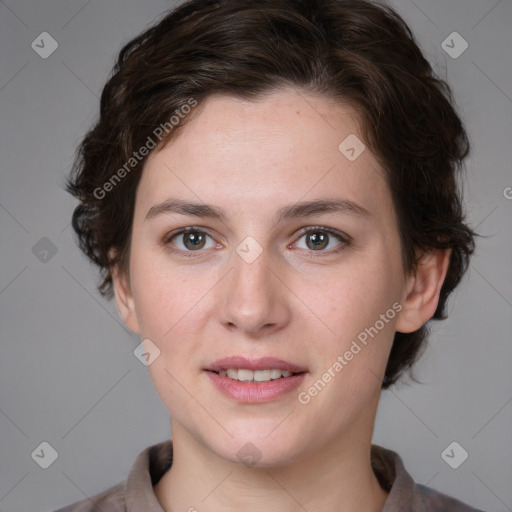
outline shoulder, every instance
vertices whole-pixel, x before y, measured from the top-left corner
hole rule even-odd
[[[162,511],[153,487],[170,467],[172,463],[173,451],[172,441],[168,440],[148,447],[138,454],[129,472],[127,479],[94,496],[85,498],[59,509],[55,512],[120,512],[149,510]]]
[[[482,510],[474,508],[454,498],[439,492],[429,487],[419,484],[414,484],[413,505],[411,509],[416,512],[483,512]]]
[[[371,454],[372,467],[382,487],[389,493],[382,512],[395,512],[399,510],[403,512],[484,512],[447,495],[421,484],[416,483],[406,469],[400,456],[395,452],[377,445],[372,445]]]
[[[55,512],[96,512],[99,510],[106,512],[126,512],[126,506],[125,494],[126,486],[126,480],[108,489],[89,498],[84,498],[84,499],[71,504],[59,509]]]

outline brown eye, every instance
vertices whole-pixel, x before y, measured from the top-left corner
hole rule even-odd
[[[190,250],[194,250],[203,248],[205,244],[205,237],[203,233],[197,232],[188,232],[180,235],[182,238],[183,243],[186,248]]]
[[[306,234],[306,244],[310,249],[317,250],[321,250],[325,248],[328,244],[329,240],[329,235],[325,234],[325,232],[317,231],[311,231]]]
[[[205,232],[201,230],[189,228],[185,228],[175,233],[170,235],[166,238],[165,243],[172,246],[183,253],[198,252],[203,249],[213,248],[215,245],[215,241]],[[210,245],[207,246],[208,240],[210,238]]]
[[[333,254],[341,251],[350,244],[351,239],[349,236],[330,229],[319,226],[310,228],[303,231],[302,235],[296,243],[295,245],[302,249],[306,250],[311,255],[318,252],[318,256]],[[305,239],[305,244],[301,247],[301,239]]]

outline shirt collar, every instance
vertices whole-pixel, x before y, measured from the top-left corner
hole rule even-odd
[[[151,446],[142,451],[137,457],[127,478],[125,492],[127,512],[139,512],[143,510],[147,512],[165,512],[157,499],[153,488],[167,470],[171,467],[173,458],[172,439]],[[393,451],[389,450],[377,445],[371,445],[371,459],[372,467],[381,485],[389,494],[382,512],[412,512],[412,507],[414,488],[414,481],[407,472],[399,455]]]

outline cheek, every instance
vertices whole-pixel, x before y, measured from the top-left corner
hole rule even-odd
[[[158,339],[163,343],[172,338],[173,333],[182,329],[187,325],[187,319],[194,311],[208,287],[208,275],[203,273],[200,277],[188,275],[178,267],[169,265],[165,255],[148,251],[134,252],[131,262],[132,288],[136,313],[142,336]]]
[[[338,271],[336,276],[324,281],[314,294],[309,290],[306,295],[316,318],[310,317],[324,334],[318,336],[315,343],[321,349],[317,352],[319,371],[323,372],[332,367],[341,355],[343,369],[335,374],[342,376],[343,385],[351,389],[351,395],[357,396],[361,385],[371,388],[382,379],[394,336],[397,315],[400,305],[397,301],[400,291],[395,259],[386,260],[381,251],[378,258],[367,259],[362,258],[348,268]]]
[[[199,369],[202,351],[201,344],[207,339],[208,329],[208,320],[211,316],[212,290],[219,278],[214,271],[200,271],[192,266],[190,271],[183,267],[171,266],[164,255],[141,251],[139,254],[135,253],[132,262],[132,286],[135,308],[142,338],[148,338],[160,349],[160,357],[148,368],[159,392],[165,391],[167,398],[162,397],[166,403],[179,388],[179,383],[194,377],[189,371]]]
[[[152,381],[162,401],[168,410],[189,416],[193,415],[193,409],[187,401],[188,395],[183,390],[194,376],[190,371],[198,367],[195,361],[199,352],[197,345],[200,341],[197,333],[201,328],[201,318],[205,317],[204,308],[206,302],[201,300],[210,286],[204,277],[192,279],[175,268],[171,271],[170,266],[149,252],[147,256],[134,254],[132,262],[132,272],[133,278],[132,287],[136,312],[143,339],[149,338],[160,351],[159,355],[148,368]]]
[[[312,355],[316,360],[314,374],[302,391],[302,403],[308,401],[318,420],[326,425],[325,436],[335,435],[341,425],[345,424],[361,414],[370,403],[378,398],[393,339],[396,310],[393,306],[393,290],[384,274],[374,275],[352,272],[341,279],[324,286],[322,293],[318,293],[312,297],[317,318],[311,317],[308,331],[313,333],[317,324],[317,333],[326,333],[315,337],[315,344],[318,348]],[[328,330],[319,322],[318,318],[322,319]]]
[[[329,279],[324,281],[312,299],[315,308],[330,321],[325,322],[339,335],[344,338],[356,336],[360,330],[374,324],[377,319],[389,309],[400,294],[396,272],[390,265],[378,260],[366,261],[361,258],[360,262],[339,271]],[[311,298],[311,289],[307,293]]]

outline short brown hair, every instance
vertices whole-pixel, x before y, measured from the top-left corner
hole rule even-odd
[[[398,218],[404,269],[411,273],[417,264],[416,250],[451,249],[450,264],[433,319],[444,319],[447,298],[463,276],[474,248],[474,233],[465,223],[457,179],[463,160],[469,151],[468,136],[455,110],[450,86],[434,74],[404,20],[389,6],[367,0],[189,0],[171,11],[157,23],[123,47],[111,75],[102,92],[100,118],[81,143],[67,188],[80,202],[73,214],[73,224],[81,249],[100,269],[102,280],[98,290],[105,296],[112,297],[112,265],[127,270],[136,189],[146,157],[127,169],[126,164],[137,149],[144,146],[152,134],[180,112],[191,98],[199,105],[212,94],[226,94],[250,100],[287,85],[348,103],[360,114],[364,139],[385,170]],[[412,334],[396,332],[382,387],[388,387],[415,363],[428,332],[427,325]],[[161,140],[167,143],[186,123],[188,115]],[[115,173],[120,179],[112,183]]]

